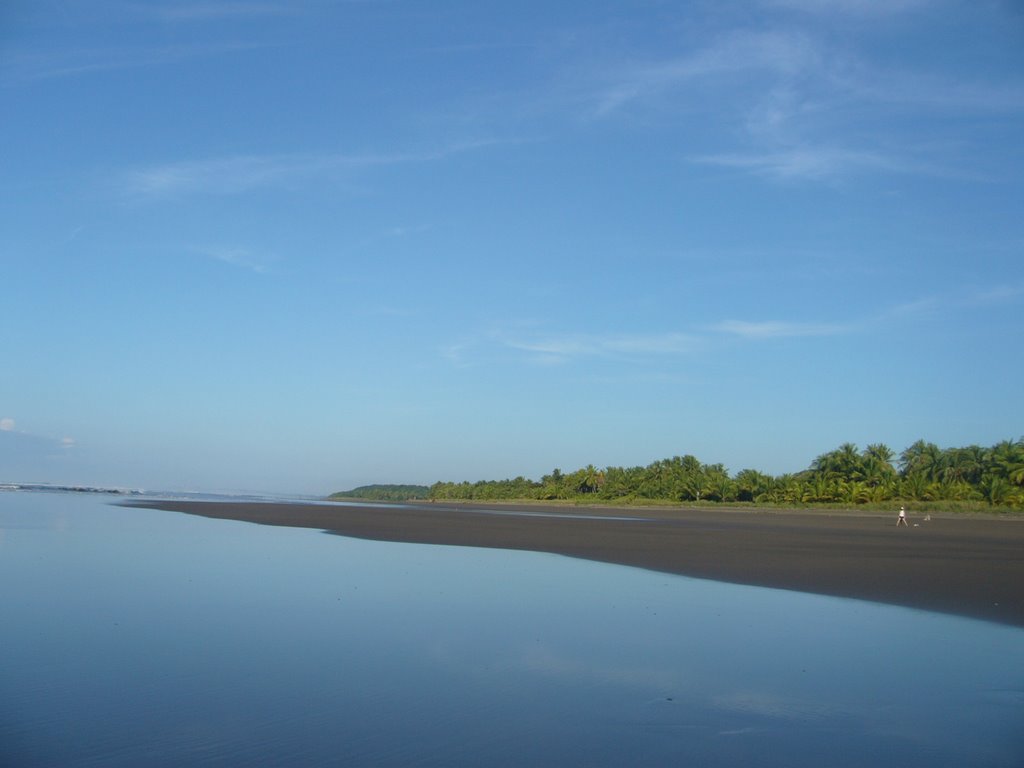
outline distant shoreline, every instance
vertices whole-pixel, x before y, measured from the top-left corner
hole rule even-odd
[[[323,504],[133,500],[122,504],[267,525],[312,528],[347,536],[384,541],[512,549],[545,552],[713,580],[853,598],[947,613],[1024,627],[1024,519],[983,516],[948,516],[925,521],[923,514],[910,514],[911,528],[895,528],[896,516],[850,512],[644,507],[584,507],[580,506],[411,502],[391,505]]]

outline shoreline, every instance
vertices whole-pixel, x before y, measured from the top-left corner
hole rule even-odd
[[[732,583],[777,588],[898,605],[1024,627],[1024,520],[993,517],[933,517],[927,523],[920,514],[909,513],[911,528],[895,528],[895,515],[765,509],[719,509],[646,507],[617,507],[428,502],[363,505],[357,502],[306,504],[299,503],[132,500],[121,504],[266,525],[311,528],[345,536],[384,541],[525,550],[543,552]]]

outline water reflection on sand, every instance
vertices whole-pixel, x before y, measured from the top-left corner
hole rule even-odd
[[[304,530],[268,527],[107,505],[104,500],[53,494],[0,493],[0,692],[0,765],[495,765],[751,764],[789,766],[1019,766],[1024,758],[1024,632],[1017,629],[869,603],[715,583],[541,554],[361,541]]]

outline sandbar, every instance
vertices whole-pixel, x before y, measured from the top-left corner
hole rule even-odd
[[[268,525],[311,528],[345,536],[384,541],[537,551],[719,581],[859,599],[963,616],[1024,627],[1024,518],[910,516],[910,527],[896,527],[896,515],[737,509],[554,507],[528,505],[427,503],[380,505],[145,500],[128,505]]]

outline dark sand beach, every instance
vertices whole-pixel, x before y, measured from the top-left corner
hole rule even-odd
[[[128,505],[262,524],[318,529],[346,536],[385,541],[532,550],[721,581],[861,599],[983,619],[1024,627],[1024,519],[985,517],[943,517],[925,521],[922,515],[910,515],[911,528],[896,528],[896,516],[820,512],[643,508],[556,507],[470,504],[352,505],[170,501],[132,502]]]

